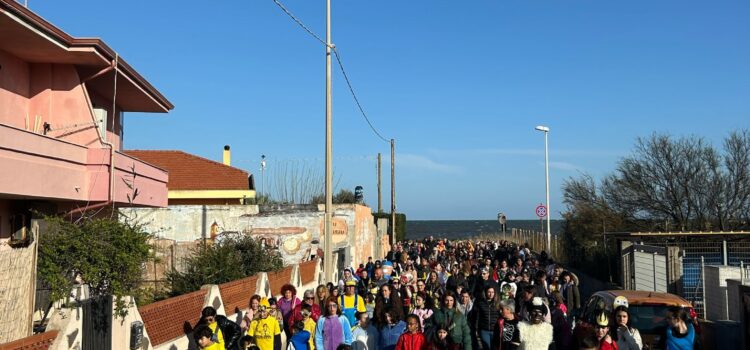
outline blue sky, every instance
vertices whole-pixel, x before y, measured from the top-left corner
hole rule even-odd
[[[657,132],[702,136],[718,145],[731,130],[750,127],[750,1],[539,1],[499,0],[455,1],[431,0],[383,1],[333,0],[333,38],[363,106],[377,128],[387,137],[397,139],[397,207],[411,219],[492,219],[502,210],[512,219],[534,218],[534,207],[544,200],[543,134],[532,130],[539,123],[550,126],[551,190],[553,219],[562,211],[560,186],[566,178],[586,172],[599,177],[611,171],[621,157],[628,154],[635,138]],[[270,0],[197,2],[140,1],[114,2],[87,0],[52,1],[30,0],[30,8],[72,35],[101,37],[177,106],[167,115],[130,114],[126,117],[125,146],[130,149],[179,149],[219,161],[224,143],[232,145],[234,165],[258,174],[260,154],[268,155],[269,164],[297,160],[322,168],[324,152],[324,47],[300,29]],[[376,206],[375,154],[382,152],[388,170],[389,146],[374,135],[359,114],[340,74],[334,65],[334,165],[340,188],[364,185],[367,203]],[[283,3],[321,37],[325,34],[325,1],[287,0]],[[385,208],[389,208],[389,191],[384,191]],[[384,172],[385,189],[389,189],[389,174]]]

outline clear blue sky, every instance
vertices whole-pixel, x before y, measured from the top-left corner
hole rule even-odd
[[[461,1],[427,0],[389,1],[333,0],[333,38],[366,111],[380,132],[397,140],[397,208],[411,219],[494,219],[498,211],[505,211],[512,220],[534,218],[533,207],[544,200],[543,135],[532,128],[540,123],[550,127],[552,211],[557,218],[561,209],[561,182],[584,171],[598,177],[608,173],[630,151],[634,138],[656,132],[703,136],[718,145],[729,131],[750,125],[750,1],[535,1],[503,0]],[[30,8],[72,35],[101,37],[177,106],[167,115],[130,114],[126,118],[126,149],[178,149],[219,160],[223,144],[232,145],[234,165],[258,174],[260,154],[267,154],[269,163],[300,159],[322,168],[324,151],[324,48],[300,29],[271,0],[235,1],[106,1],[84,0],[52,1],[30,0]],[[359,114],[334,65],[334,165],[342,187],[364,186],[367,203],[376,206],[375,153],[389,157],[389,146],[375,137]],[[325,1],[285,0],[286,6],[322,37],[325,33]],[[387,190],[390,177],[383,175]]]

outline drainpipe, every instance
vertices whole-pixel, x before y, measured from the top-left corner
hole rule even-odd
[[[115,152],[114,145],[106,140],[106,129],[103,136],[97,132],[100,142],[104,145],[109,147],[110,152],[109,173],[110,177],[109,182],[108,195],[108,199],[106,202],[90,205],[72,210],[65,214],[66,216],[85,212],[86,210],[95,209],[112,205],[114,210],[115,199],[114,201],[115,161]],[[116,106],[116,87],[118,71],[116,67],[117,67],[119,60],[119,56],[116,52],[115,58],[112,62],[111,66],[102,70],[86,80],[87,81],[104,74],[114,69],[114,82],[113,103],[111,112],[114,125]],[[95,117],[92,111],[92,117],[95,118]]]

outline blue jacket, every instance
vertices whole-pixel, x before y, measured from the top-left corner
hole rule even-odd
[[[404,321],[400,321],[393,325],[385,325],[379,330],[380,334],[379,345],[379,350],[394,350],[398,341],[399,337],[403,334],[406,328],[406,324]]]
[[[668,327],[666,331],[666,350],[693,350],[695,341],[695,331],[692,324],[690,322],[686,322],[687,328],[687,333],[683,336],[674,336],[672,327]]]
[[[308,331],[304,330],[295,333],[291,337],[290,341],[294,347],[295,350],[309,350],[309,340],[311,335]]]

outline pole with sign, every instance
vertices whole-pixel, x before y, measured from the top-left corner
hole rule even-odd
[[[547,207],[543,204],[540,203],[536,208],[535,210],[536,214],[540,219],[540,224],[542,232],[544,232],[544,225],[543,220],[547,215]]]
[[[504,235],[506,231],[506,221],[507,221],[506,217],[504,213],[500,212],[497,216],[501,231]]]

